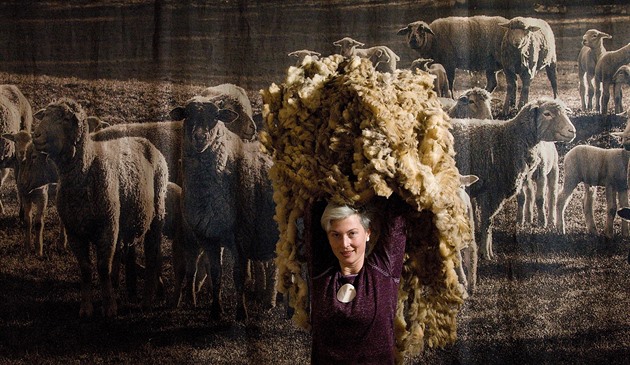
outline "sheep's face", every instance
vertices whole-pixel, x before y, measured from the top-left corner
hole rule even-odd
[[[555,100],[542,100],[544,101],[534,102],[532,110],[535,111],[535,115],[537,126],[538,135],[540,140],[554,142],[570,142],[576,137],[576,130],[567,113],[568,109],[564,104]]]
[[[35,189],[39,188],[48,184],[57,182],[57,173],[54,163],[44,154],[35,150],[33,144],[29,143],[25,152],[25,158],[21,163],[19,172],[21,181],[26,192],[29,192]]]
[[[499,24],[501,26],[508,29],[504,37],[508,44],[513,47],[519,49],[523,48],[529,41],[533,33],[538,31],[541,29],[539,27],[529,24],[520,18],[515,18],[506,23]]]
[[[173,109],[170,114],[171,118],[175,120],[184,120],[185,136],[186,140],[193,148],[196,152],[201,153],[205,151],[213,142],[216,135],[216,127],[219,121],[227,124],[238,118],[238,114],[231,110],[219,108],[216,104],[209,99],[204,97],[195,97],[184,107],[180,107]]]
[[[364,43],[359,42],[353,39],[348,37],[345,37],[341,39],[332,43],[334,45],[341,48],[340,54],[345,57],[350,57],[353,53],[355,48],[364,46]]]
[[[434,33],[426,22],[422,21],[417,21],[407,25],[407,27],[401,29],[396,33],[399,35],[406,36],[407,42],[409,47],[416,50],[421,51],[430,48]]]
[[[12,142],[13,146],[14,153],[17,163],[19,163],[25,159],[27,146],[31,141],[31,136],[29,132],[24,131],[20,131],[16,133],[11,133],[3,134],[1,138]]]
[[[44,109],[36,113],[35,117],[41,121],[34,131],[33,138],[33,144],[38,151],[48,154],[54,157],[66,152],[68,152],[74,155],[78,142],[86,135],[88,127],[84,112],[76,103],[68,104],[64,102],[51,104]]]
[[[457,101],[457,107],[464,115],[459,117],[481,119],[493,119],[490,101],[490,94],[486,91],[484,89],[474,88],[463,94]]]
[[[591,48],[595,48],[602,44],[602,39],[611,39],[611,36],[603,32],[601,32],[595,29],[589,29],[584,35],[582,39],[582,45]]]
[[[630,151],[630,124],[627,124],[626,127],[623,132],[611,132],[611,136],[612,135],[620,139],[621,141],[622,146],[626,151]]]
[[[613,83],[630,84],[630,66],[626,65],[624,65],[619,68],[615,73],[613,77]]]
[[[247,112],[245,112],[244,107],[238,99],[222,95],[214,97],[210,97],[209,100],[213,103],[220,109],[227,109],[233,111],[238,115],[237,119],[240,123],[233,123],[227,127],[244,140],[252,140],[256,137],[257,129],[256,124]]]

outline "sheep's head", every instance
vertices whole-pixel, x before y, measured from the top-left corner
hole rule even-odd
[[[397,35],[406,36],[408,45],[411,48],[416,50],[421,51],[425,50],[431,47],[432,39],[435,34],[427,23],[423,21],[418,21],[407,24],[407,27],[400,29],[397,33]]]
[[[211,144],[216,133],[215,125],[220,121],[226,124],[237,119],[239,115],[232,110],[219,108],[211,99],[201,96],[195,96],[183,107],[176,107],[170,113],[170,117],[174,120],[184,120],[185,140],[193,147],[196,152],[201,153],[205,151]]]
[[[12,142],[14,146],[15,156],[18,163],[25,159],[27,146],[32,140],[32,138],[29,132],[23,130],[16,133],[6,133],[2,135],[3,138]]]
[[[33,143],[36,150],[50,155],[53,159],[63,154],[65,158],[73,158],[80,143],[80,142],[87,139],[88,131],[88,126],[86,113],[83,109],[76,101],[69,99],[62,99],[49,105],[44,109],[38,111],[34,116],[41,121],[36,128],[33,135]]]
[[[21,163],[19,172],[20,176],[19,182],[27,193],[51,183],[57,182],[58,178],[56,167],[52,161],[44,154],[35,149],[32,143],[29,143],[26,147],[25,158]]]
[[[434,60],[430,58],[417,58],[412,62],[410,68],[413,70],[418,69],[429,72],[429,65],[434,62]]]
[[[539,100],[526,104],[515,118],[518,119],[523,118],[527,120],[535,120],[536,124],[536,131],[539,140],[553,142],[570,142],[576,137],[576,130],[568,115],[569,109],[563,102],[558,99],[541,98]],[[526,112],[526,116],[522,115]]]
[[[623,65],[617,70],[613,76],[613,83],[618,84],[630,84],[630,66],[626,65]]]
[[[582,36],[582,45],[590,48],[594,48],[599,47],[602,43],[603,39],[611,39],[611,36],[603,32],[599,31],[595,29],[590,29]]]
[[[373,52],[369,59],[371,61],[375,68],[381,63],[389,63],[391,59],[390,55],[383,49],[378,49],[374,52]]]
[[[356,47],[360,47],[364,46],[364,44],[349,37],[345,37],[341,39],[334,42],[333,41],[333,45],[334,45],[341,48],[340,54],[345,57],[349,57],[352,56]]]
[[[458,114],[452,117],[461,118],[490,119],[493,119],[490,100],[491,100],[491,96],[489,92],[484,89],[478,88],[474,88],[466,91],[460,96],[454,108],[457,108]]]
[[[288,53],[289,58],[290,57],[294,57],[298,59],[298,64],[301,64],[305,57],[309,56],[316,60],[321,56],[321,53],[309,50],[298,50]]]
[[[623,147],[625,151],[630,151],[630,123],[627,123],[627,124],[623,132],[611,132],[610,134],[620,139]]]
[[[250,114],[246,112],[244,106],[239,99],[225,95],[217,95],[219,96],[209,97],[209,101],[213,103],[220,109],[227,109],[235,112],[238,116],[232,123],[226,122],[229,123],[228,128],[242,139],[250,141],[254,139],[257,133],[257,127]]]
[[[529,39],[533,33],[539,31],[540,27],[532,24],[522,17],[515,17],[508,22],[499,24],[500,26],[508,29],[504,36],[504,40],[511,46],[519,49],[528,43]]]

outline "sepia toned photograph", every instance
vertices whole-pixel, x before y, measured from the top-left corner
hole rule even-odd
[[[628,165],[630,161],[630,3],[600,0],[397,0],[159,0],[33,1],[0,1],[0,308],[0,364],[625,364],[630,362],[630,204],[628,200]]]

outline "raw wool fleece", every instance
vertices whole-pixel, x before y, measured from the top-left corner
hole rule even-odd
[[[295,308],[294,321],[308,329],[307,299],[307,284],[300,275],[301,265],[296,242],[296,220],[302,217],[306,204],[323,199],[354,204],[364,204],[375,196],[389,197],[393,193],[399,194],[409,206],[408,220],[415,222],[408,230],[407,255],[399,289],[395,328],[399,359],[420,353],[425,342],[431,347],[446,345],[456,339],[456,315],[463,301],[455,269],[457,251],[471,240],[471,231],[466,214],[466,208],[459,195],[460,176],[454,162],[453,138],[449,131],[450,123],[432,89],[432,79],[425,73],[414,73],[408,70],[397,70],[391,74],[376,72],[368,60],[355,57],[345,60],[338,54],[320,60],[308,59],[299,67],[290,67],[285,83],[261,91],[266,129],[261,135],[262,142],[275,161],[270,173],[273,184],[280,235],[276,251],[279,274],[278,291],[290,294],[290,305]]]

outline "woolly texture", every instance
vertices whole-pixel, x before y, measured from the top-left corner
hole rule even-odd
[[[407,230],[407,255],[400,286],[395,326],[399,361],[407,355],[419,354],[425,342],[431,347],[444,345],[456,339],[456,316],[462,300],[454,267],[456,250],[462,248],[472,237],[465,211],[465,207],[459,195],[459,174],[453,158],[453,138],[449,131],[450,123],[432,89],[432,79],[427,73],[398,70],[391,74],[376,72],[369,60],[353,57],[347,60],[337,54],[318,61],[307,57],[300,67],[290,67],[285,82],[262,91],[266,129],[261,135],[262,142],[275,161],[269,173],[273,183],[280,237],[277,246],[277,262],[280,278],[278,291],[289,294],[291,306],[295,308],[294,321],[308,329],[307,299],[307,285],[302,276],[296,221],[302,217],[306,203],[321,199],[357,205],[365,204],[375,196],[389,197],[394,192],[407,203],[408,221],[414,222]]]

